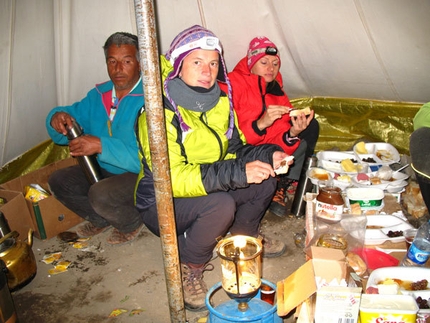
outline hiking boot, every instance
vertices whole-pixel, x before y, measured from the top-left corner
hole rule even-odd
[[[92,237],[105,231],[109,229],[110,227],[111,226],[102,227],[102,228],[94,226],[91,222],[87,222],[76,229],[76,235],[77,233],[79,237],[84,238]]]
[[[290,184],[286,187],[287,193],[287,194],[291,195],[295,195],[296,189],[297,191],[298,181],[294,180],[289,183]]]
[[[276,192],[269,207],[269,210],[276,215],[280,217],[283,217],[287,215],[287,207],[286,203],[287,199],[285,192],[285,188],[281,187]]]
[[[117,246],[132,242],[134,240],[138,237],[139,234],[142,230],[144,226],[143,224],[140,226],[135,230],[128,233],[124,233],[119,231],[118,229],[114,228],[111,234],[107,239],[108,244]]]
[[[212,264],[208,263],[197,268],[194,268],[186,264],[181,263],[182,283],[184,296],[185,308],[191,311],[201,311],[206,309],[205,300],[206,294],[208,290],[207,286],[203,279],[203,271],[211,271],[215,268]]]
[[[262,241],[263,247],[263,251],[262,256],[265,258],[273,258],[281,256],[285,251],[286,250],[286,246],[282,241],[270,238],[261,234],[260,234],[258,238]]]

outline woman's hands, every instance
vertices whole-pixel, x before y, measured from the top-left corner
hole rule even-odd
[[[282,116],[290,111],[290,108],[286,106],[274,105],[269,105],[263,115],[257,122],[257,126],[261,131],[271,126],[276,120],[281,118]]]
[[[251,184],[254,183],[260,183],[269,178],[269,176],[275,176],[274,170],[270,164],[262,162],[258,160],[254,161],[246,164],[245,169],[246,169],[247,183]]]
[[[275,121],[281,118],[285,114],[290,112],[291,108],[286,106],[274,105],[269,105],[261,118],[257,122],[257,127],[262,131],[267,128],[271,126]],[[308,116],[303,113],[300,114],[296,117],[291,118],[292,127],[290,129],[290,136],[294,137],[298,136],[301,132],[307,128],[314,117],[314,112],[312,109],[311,112]]]
[[[269,176],[273,177],[276,176],[274,170],[280,167],[281,163],[288,155],[284,152],[280,151],[276,151],[273,155],[273,168],[270,164],[262,162],[258,160],[248,163],[245,165],[246,170],[247,182],[250,184],[254,183],[258,184],[269,178]],[[290,165],[294,162],[289,160],[288,165]]]
[[[306,116],[304,112],[300,113],[297,117],[291,117],[291,120],[292,126],[289,131],[291,137],[296,137],[309,126],[310,123],[314,116],[314,110],[311,110],[311,111],[310,115]]]

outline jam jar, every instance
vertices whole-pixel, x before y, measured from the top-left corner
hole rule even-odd
[[[319,187],[319,192],[316,198],[316,215],[317,217],[330,222],[335,222],[340,221],[343,213],[344,203],[343,198],[341,194],[341,190],[339,187],[331,186],[326,186],[322,187]]]

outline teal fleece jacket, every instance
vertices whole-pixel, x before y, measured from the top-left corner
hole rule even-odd
[[[98,162],[102,168],[111,173],[116,174],[121,174],[126,172],[139,173],[140,165],[138,154],[138,146],[135,131],[135,125],[137,116],[140,110],[144,105],[144,97],[141,79],[132,92],[125,96],[119,101],[117,110],[113,122],[110,124],[108,113],[111,107],[105,107],[103,97],[107,95],[112,91],[113,85],[111,81],[96,85],[93,89],[89,91],[86,97],[70,106],[60,106],[51,110],[46,119],[46,126],[48,134],[56,144],[63,145],[67,145],[68,141],[67,137],[57,132],[50,124],[52,116],[57,112],[65,112],[71,115],[81,126],[85,134],[93,135],[101,139],[102,153],[97,155]]]

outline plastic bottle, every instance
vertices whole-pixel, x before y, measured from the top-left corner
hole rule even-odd
[[[77,157],[79,165],[80,165],[90,183],[93,184],[99,181],[103,178],[101,174],[101,170],[95,155],[89,156],[81,156]],[[69,140],[72,140],[79,137],[83,135],[83,131],[80,125],[74,120],[72,127],[68,129],[67,136]]]
[[[424,223],[420,226],[414,239],[407,253],[401,262],[399,266],[424,266],[429,258],[430,256],[430,221]]]

